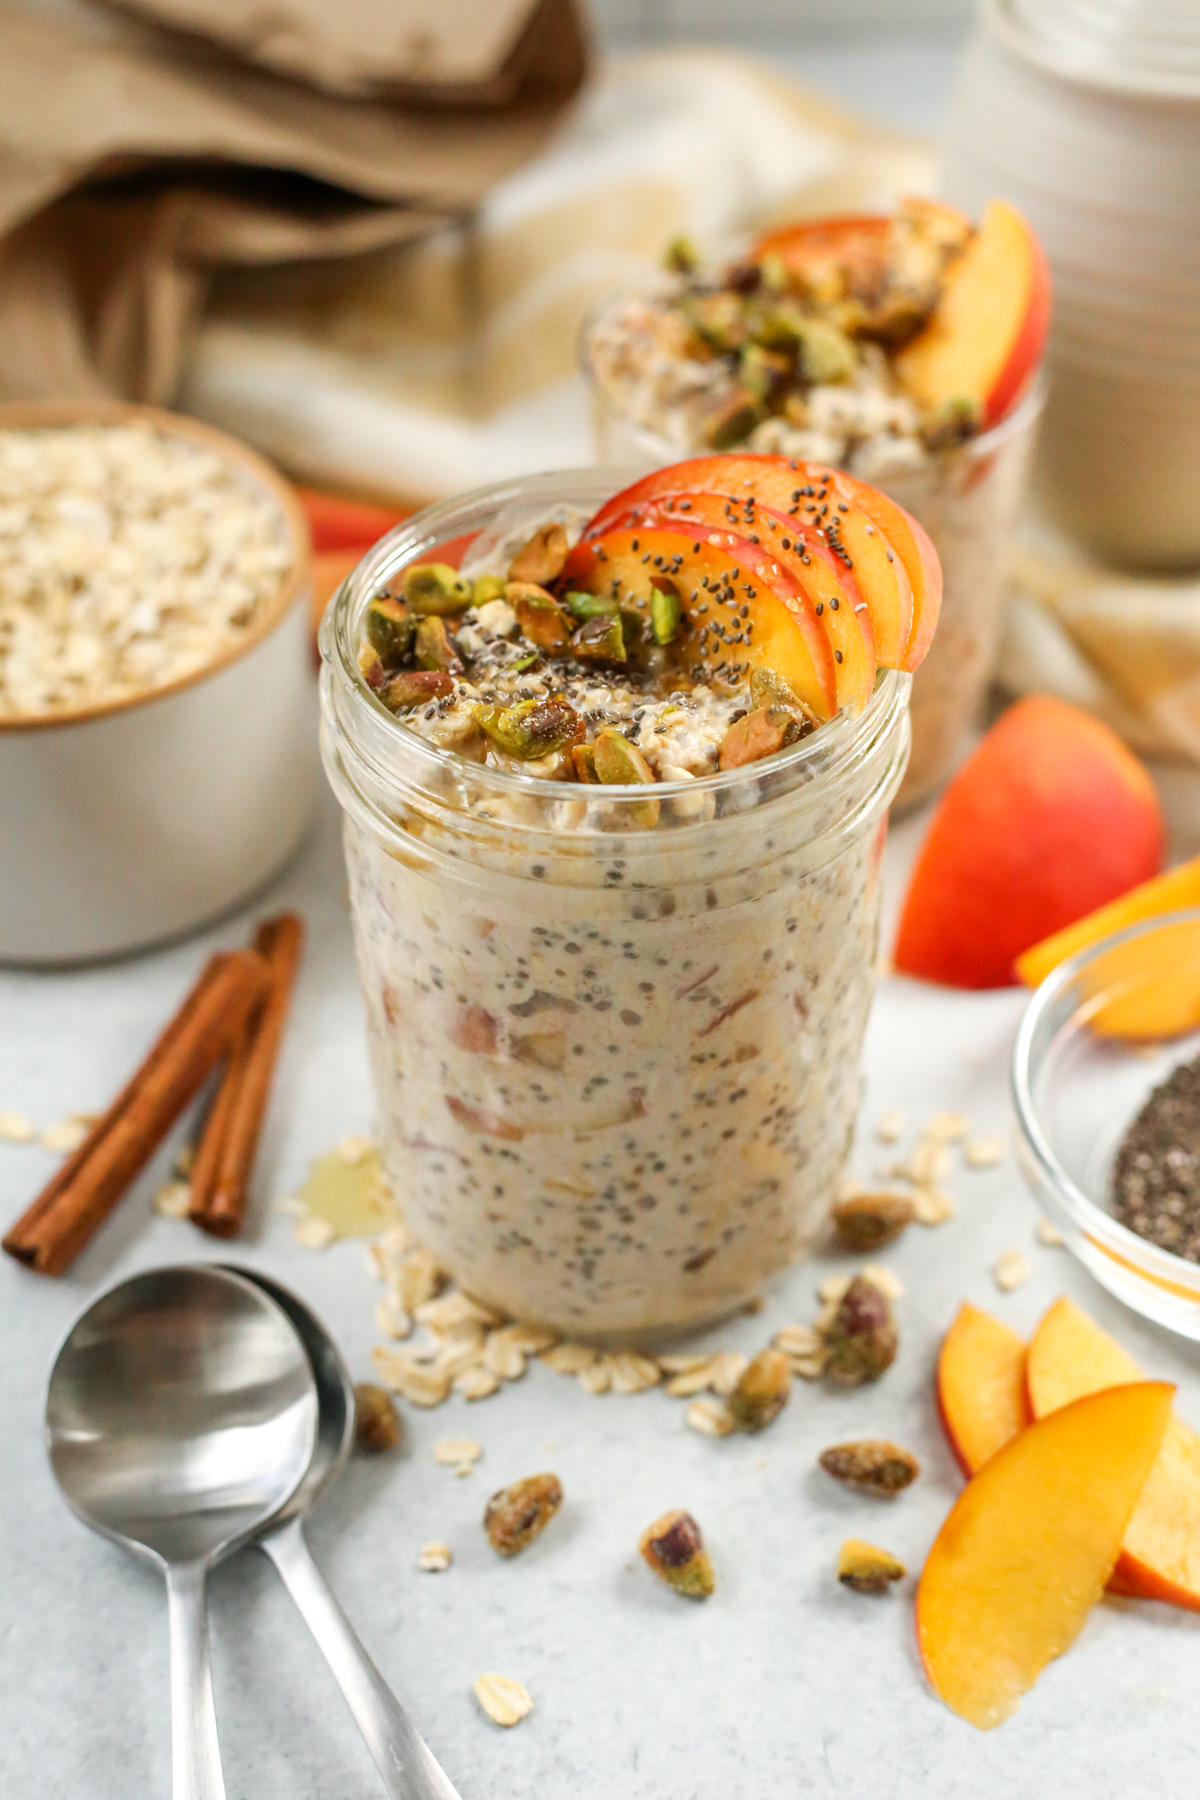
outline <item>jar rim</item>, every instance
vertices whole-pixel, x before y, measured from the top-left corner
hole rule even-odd
[[[345,578],[328,604],[320,629],[320,650],[327,674],[337,677],[351,702],[351,715],[366,731],[373,727],[391,735],[393,745],[433,772],[455,776],[467,775],[482,791],[499,798],[566,798],[565,785],[544,777],[477,764],[415,732],[387,708],[368,685],[358,664],[359,626],[368,600],[400,569],[440,543],[485,526],[488,516],[511,504],[599,503],[637,479],[643,470],[602,466],[524,475],[488,484],[424,509],[385,534]],[[860,715],[840,712],[802,740],[754,763],[684,780],[654,782],[653,799],[670,800],[749,791],[766,776],[785,773],[805,780],[805,770],[827,761],[820,774],[829,778],[853,760],[860,746],[871,745],[891,714],[906,705],[911,676],[893,669],[880,672],[871,696]],[[639,784],[605,784],[604,802],[646,802],[648,788]]]

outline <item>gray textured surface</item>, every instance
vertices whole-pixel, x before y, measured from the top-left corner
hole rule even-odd
[[[1123,1314],[1062,1253],[1034,1246],[1034,1211],[1009,1158],[999,1171],[955,1174],[961,1216],[932,1234],[915,1230],[886,1257],[904,1280],[901,1358],[879,1387],[847,1397],[803,1387],[766,1437],[713,1443],[685,1429],[682,1406],[660,1394],[595,1399],[542,1367],[492,1401],[408,1415],[408,1449],[398,1460],[353,1465],[315,1519],[314,1546],[363,1635],[468,1800],[725,1800],[801,1794],[855,1800],[1041,1800],[1050,1795],[1115,1800],[1152,1790],[1170,1800],[1192,1791],[1200,1618],[1123,1600],[1099,1607],[1069,1659],[1050,1669],[1013,1722],[985,1737],[948,1715],[926,1688],[913,1650],[911,1583],[882,1601],[843,1593],[831,1573],[838,1542],[851,1532],[881,1540],[916,1568],[960,1484],[935,1418],[930,1377],[938,1337],[965,1295],[1027,1329],[1056,1292],[1071,1291],[1157,1373],[1180,1380],[1185,1411],[1200,1420],[1197,1354]],[[76,1524],[55,1495],[39,1438],[43,1384],[55,1342],[75,1310],[104,1283],[147,1263],[222,1253],[187,1226],[149,1214],[152,1170],[67,1279],[50,1283],[0,1258],[0,1443],[0,1788],[5,1800],[120,1800],[169,1792],[165,1607],[158,1578]],[[230,1800],[354,1800],[380,1789],[320,1659],[266,1562],[245,1554],[217,1574],[212,1591],[216,1691]],[[260,1166],[264,1194],[287,1194],[315,1154],[371,1122],[359,1004],[354,985],[333,806],[295,870],[263,903],[300,905],[313,935]],[[46,1122],[102,1104],[187,983],[203,952],[195,941],[119,967],[61,976],[0,975],[0,1102]],[[916,1124],[941,1107],[962,1107],[981,1131],[1006,1129],[1006,1067],[1020,996],[938,994],[895,979],[881,988],[869,1035],[865,1121],[900,1103]],[[269,1215],[238,1253],[293,1283],[333,1326],[357,1371],[365,1370],[376,1290],[355,1243],[316,1256],[292,1245],[288,1220]],[[655,1584],[634,1555],[638,1532],[657,1512],[681,1503],[697,1513],[710,1540],[720,1586],[706,1607],[689,1606]],[[826,1443],[870,1430],[906,1441],[925,1465],[916,1489],[889,1507],[841,1493],[812,1467]],[[558,1470],[568,1494],[563,1514],[524,1559],[501,1565],[485,1544],[478,1517],[493,1486],[545,1466]],[[811,1318],[822,1263],[793,1271],[761,1314],[712,1335],[752,1349],[783,1321]],[[525,1680],[538,1710],[508,1734],[486,1723],[470,1696],[474,1677],[490,1668]],[[0,1216],[9,1217],[54,1166],[44,1151],[0,1145]],[[478,1438],[486,1455],[469,1480],[433,1463],[432,1441],[461,1433]],[[1007,1298],[994,1291],[988,1266],[1008,1246],[1025,1248],[1035,1268],[1029,1285]],[[457,1558],[444,1576],[417,1572],[418,1547],[444,1537]],[[894,898],[921,821],[895,833],[887,869]],[[245,936],[241,918],[210,934],[214,944]],[[866,1133],[859,1164],[868,1171],[882,1154]]]

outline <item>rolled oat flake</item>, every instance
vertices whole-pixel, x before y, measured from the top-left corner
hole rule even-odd
[[[1152,1093],[1122,1138],[1114,1163],[1111,1187],[1111,1208],[1119,1221],[1147,1240],[1192,1262],[1200,1262],[1200,1058],[1178,1065]]]

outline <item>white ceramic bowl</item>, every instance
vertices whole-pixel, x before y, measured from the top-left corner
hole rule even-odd
[[[1054,315],[1048,360],[1051,383],[1036,484],[1050,511],[1067,530],[1102,557],[1139,569],[1180,570],[1200,563],[1200,145],[1200,10],[1158,0],[985,0],[978,36],[964,63],[946,148],[943,187],[948,198],[973,213],[994,193],[1010,199],[1026,213],[1048,251],[1054,280]]]
[[[0,884],[0,961],[23,963],[75,962],[129,952],[183,933],[221,914],[265,884],[296,850],[311,818],[316,774],[316,695],[309,636],[310,550],[306,523],[290,487],[259,457],[211,427],[151,408],[101,404],[92,406],[20,405],[0,408],[0,429],[138,422],[202,445],[245,471],[277,504],[295,554],[275,600],[256,629],[213,664],[162,689],[85,712],[0,722],[0,841],[4,846],[4,877]]]

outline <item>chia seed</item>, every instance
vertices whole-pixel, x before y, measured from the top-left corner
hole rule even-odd
[[[1115,1158],[1111,1188],[1112,1210],[1119,1221],[1151,1243],[1193,1262],[1200,1263],[1200,1057],[1177,1066],[1163,1083],[1155,1088],[1125,1133]]]

